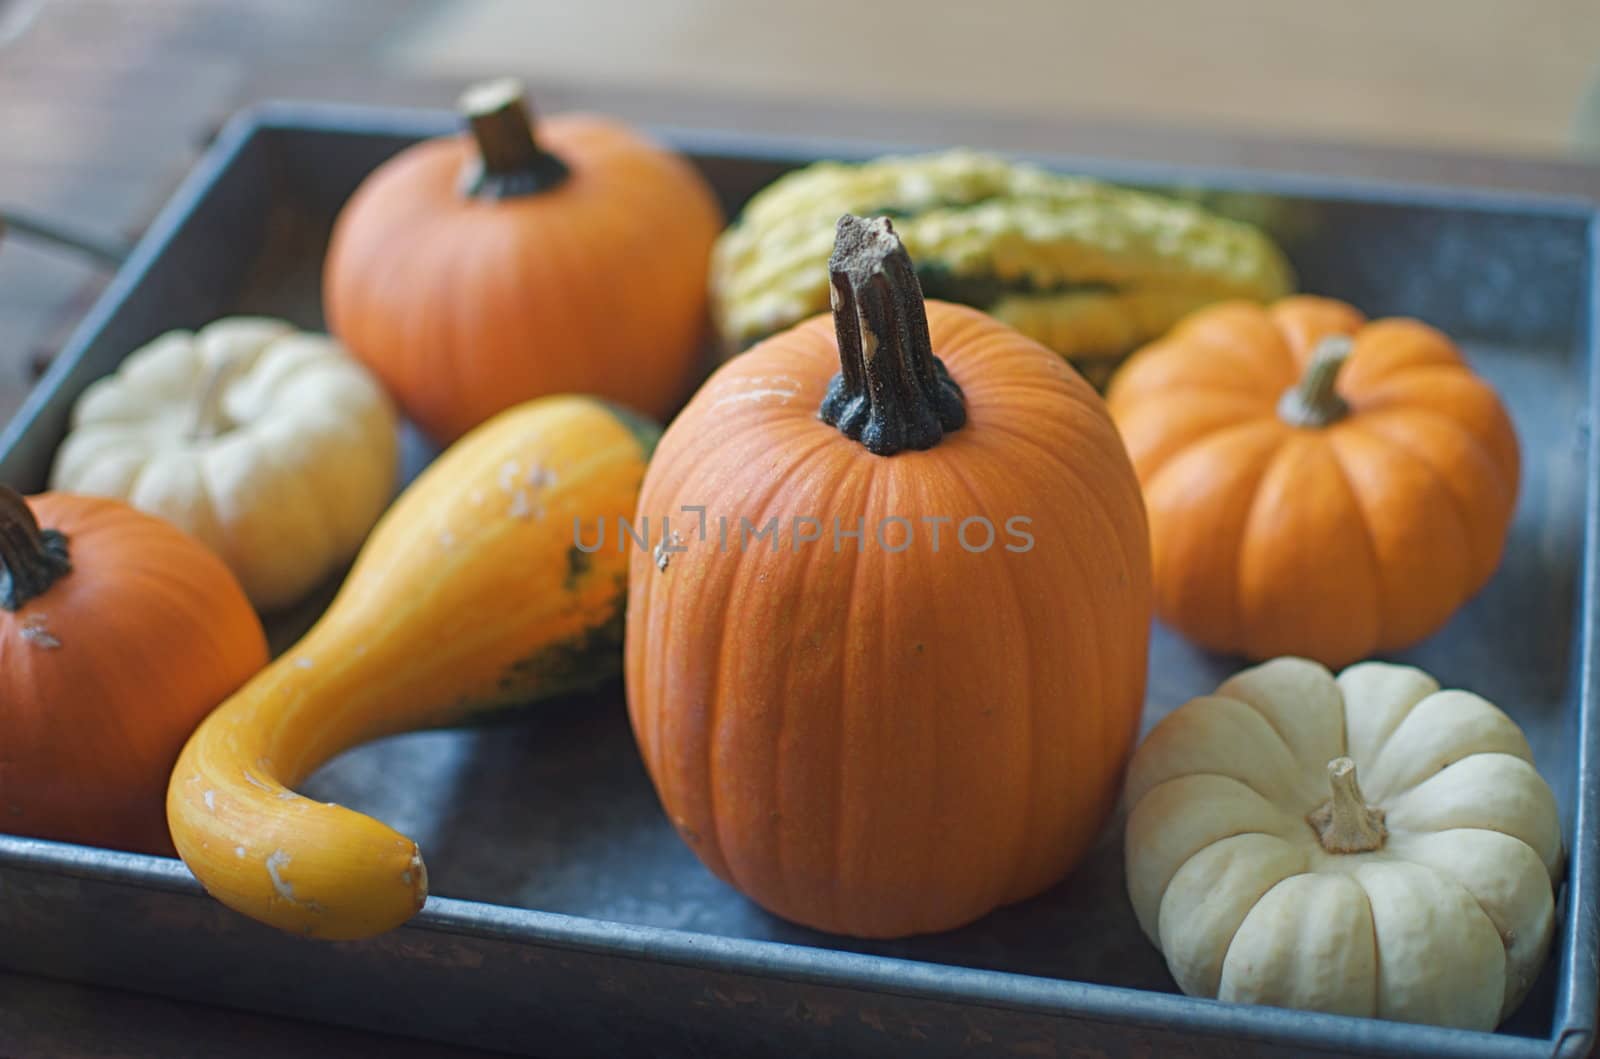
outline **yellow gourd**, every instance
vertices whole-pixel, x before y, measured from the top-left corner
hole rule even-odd
[[[471,715],[593,683],[618,671],[628,556],[621,548],[580,548],[575,523],[589,527],[631,517],[656,428],[590,397],[549,397],[508,410],[462,439],[423,473],[379,523],[330,609],[306,636],[211,714],[192,736],[175,768],[168,793],[167,816],[177,851],[209,892],[228,907],[284,930],[329,939],[360,938],[390,930],[418,911],[427,896],[427,876],[417,844],[374,818],[295,794],[293,787],[338,753],[379,736],[458,722]]]

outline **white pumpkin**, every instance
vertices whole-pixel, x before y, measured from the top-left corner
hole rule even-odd
[[[69,434],[57,453],[51,476],[53,489],[122,499],[191,533],[224,558],[258,609],[273,609],[295,602],[353,556],[392,496],[396,483],[398,449],[396,412],[377,382],[332,339],[265,318],[235,317],[219,320],[196,332],[172,331],[131,354],[117,372],[92,384],[76,404]]]
[[[1562,846],[1555,796],[1534,767],[1528,743],[1515,723],[1487,700],[1462,691],[1445,691],[1420,669],[1376,663],[1352,666],[1337,677],[1314,662],[1284,657],[1245,671],[1163,719],[1134,754],[1127,785],[1126,869],[1129,892],[1142,929],[1161,950],[1180,988],[1194,996],[1482,1030],[1493,1029],[1521,1000],[1543,965],[1551,939]]]

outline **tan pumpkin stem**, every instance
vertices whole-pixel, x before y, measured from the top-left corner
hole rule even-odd
[[[1330,853],[1345,854],[1368,852],[1382,848],[1387,838],[1384,810],[1368,805],[1358,785],[1355,764],[1349,757],[1339,757],[1329,762],[1328,769],[1332,795],[1329,801],[1307,815],[1307,821],[1316,833],[1323,849]]]
[[[462,193],[472,197],[493,200],[536,194],[559,185],[570,176],[570,170],[561,160],[541,147],[536,139],[532,114],[522,84],[513,78],[503,78],[472,85],[458,101],[479,151],[462,175]]]
[[[819,417],[878,456],[890,456],[905,450],[926,450],[938,444],[947,433],[966,424],[965,397],[933,350],[922,292],[911,260],[887,217],[868,220],[847,214],[837,222],[835,247],[829,263],[831,295],[841,370],[831,381],[819,410]]]
[[[71,571],[67,537],[56,529],[41,529],[31,509],[21,495],[9,487],[0,486],[0,606],[14,612],[49,589],[60,577]]]
[[[193,440],[206,440],[218,437],[228,432],[235,425],[225,412],[223,405],[223,398],[229,385],[242,369],[244,362],[242,358],[232,357],[215,362],[208,370],[200,395],[194,408],[194,413],[188,436]]]
[[[1335,388],[1339,373],[1353,349],[1353,340],[1348,335],[1331,335],[1321,339],[1304,374],[1296,386],[1285,392],[1278,406],[1279,417],[1292,426],[1310,428],[1324,427],[1346,416],[1350,408]]]

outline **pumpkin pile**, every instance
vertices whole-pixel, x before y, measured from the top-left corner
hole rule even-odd
[[[712,193],[688,162],[609,119],[569,116],[542,122],[538,140],[519,87],[495,81],[463,97],[470,134],[423,142],[378,168],[341,215],[325,267],[327,312],[344,341],[267,318],[235,317],[158,337],[81,395],[51,473],[59,493],[34,499],[45,529],[12,497],[11,546],[0,559],[14,587],[13,637],[24,646],[0,729],[0,803],[8,831],[181,855],[212,894],[246,914],[295,932],[331,938],[366,937],[404,922],[426,897],[426,872],[416,845],[370,817],[293,795],[291,787],[339,751],[385,734],[434,726],[592,686],[620,674],[627,558],[619,551],[577,548],[572,526],[628,519],[659,427],[612,399],[662,414],[682,398],[699,370],[710,246],[722,222]],[[291,607],[354,559],[335,599],[308,634],[269,665],[258,610]],[[398,459],[396,406],[450,447],[392,504]],[[89,635],[89,602],[126,616]],[[620,276],[640,287],[623,298],[611,286]]]
[[[1262,232],[1183,202],[965,152],[809,167],[762,190],[726,230],[715,194],[690,162],[608,118],[532,115],[518,85],[498,80],[463,97],[467,133],[416,144],[375,169],[338,216],[323,270],[328,336],[268,318],[236,317],[160,336],[82,394],[44,496],[0,495],[0,826],[18,834],[180,856],[212,896],[248,917],[312,938],[362,939],[404,924],[428,898],[423,850],[386,823],[295,790],[339,752],[384,735],[446,726],[622,677],[632,733],[667,820],[708,869],[771,913],[819,930],[878,939],[949,930],[1051,888],[1081,862],[1124,798],[1127,895],[1181,990],[1203,997],[1488,1030],[1514,1010],[1547,960],[1564,857],[1556,804],[1515,721],[1491,703],[1404,665],[1368,661],[1431,636],[1492,577],[1506,548],[1519,487],[1519,444],[1508,412],[1447,336],[1415,319],[1377,319],[1330,298],[1293,294],[1288,260]],[[1173,712],[1138,744],[1154,617],[1206,649],[1261,662]],[[331,604],[302,638],[270,661],[258,613],[290,607],[348,569]],[[446,449],[394,499],[401,414]],[[697,390],[713,319],[732,355]]]

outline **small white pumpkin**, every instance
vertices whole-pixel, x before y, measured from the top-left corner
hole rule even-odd
[[[1553,929],[1555,887],[1563,858],[1555,796],[1534,767],[1525,735],[1502,711],[1473,693],[1441,690],[1434,678],[1414,668],[1378,663],[1354,665],[1337,678],[1316,662],[1282,657],[1243,672],[1163,719],[1139,748],[1130,766],[1125,856],[1129,893],[1143,931],[1159,946],[1178,985],[1188,995],[1490,1031],[1519,1004],[1545,961]]]
[[[353,556],[394,493],[398,457],[397,420],[393,405],[370,374],[331,339],[267,318],[235,317],[219,320],[194,333],[173,330],[131,354],[117,372],[90,385],[75,406],[70,432],[57,453],[50,480],[53,489],[116,498],[169,521],[200,539],[226,561],[258,609],[273,609],[295,602]]]

